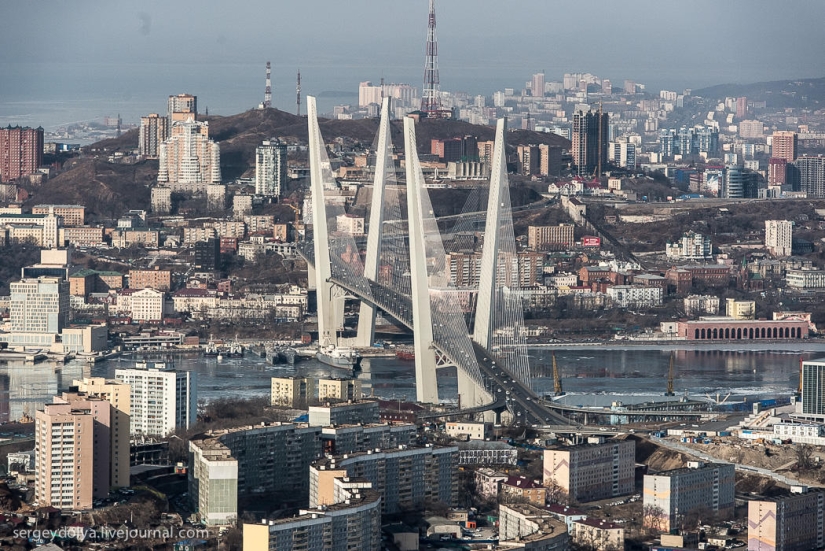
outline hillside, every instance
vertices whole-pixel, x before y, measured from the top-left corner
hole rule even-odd
[[[307,143],[308,137],[307,120],[305,116],[297,116],[273,108],[264,110],[251,110],[231,116],[215,116],[203,117],[209,124],[210,137],[220,144],[222,176],[226,180],[236,178],[254,168],[256,147],[265,139],[276,137],[291,142]],[[416,127],[419,153],[429,153],[431,139],[445,139],[467,135],[477,136],[481,141],[494,139],[494,128],[453,120],[422,120]],[[373,143],[378,129],[378,119],[343,120],[321,119],[319,122],[322,134],[327,142],[342,137],[369,145]],[[570,141],[554,134],[518,130],[508,133],[508,145],[512,148],[520,144],[543,144],[570,149]],[[123,151],[135,149],[138,144],[138,130],[132,130],[119,137],[102,141],[89,146],[88,151]],[[397,148],[403,148],[403,121],[391,122],[392,139]]]
[[[721,100],[727,97],[746,97],[750,100],[759,101],[766,101],[771,108],[794,107],[815,106],[825,104],[825,77],[809,79],[774,81],[748,84],[728,84],[718,85],[702,89],[693,90],[692,95]]]
[[[39,203],[64,204],[82,204],[86,206],[87,220],[92,222],[97,218],[115,218],[130,209],[149,209],[150,193],[148,186],[156,180],[158,168],[157,161],[143,161],[134,165],[114,164],[91,157],[80,157],[68,161],[65,166],[66,170],[39,186],[28,188],[31,196],[24,206],[28,208]]]

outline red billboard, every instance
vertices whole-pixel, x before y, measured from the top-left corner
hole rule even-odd
[[[592,236],[582,236],[582,247],[600,247],[601,240],[600,237]]]

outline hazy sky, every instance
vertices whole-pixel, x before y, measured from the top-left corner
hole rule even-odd
[[[517,87],[534,72],[545,70],[548,80],[560,79],[563,72],[588,72],[614,79],[633,78],[640,82],[695,82],[694,88],[705,84],[825,76],[825,0],[685,0],[678,2],[663,0],[436,0],[442,88],[449,90],[457,77],[523,74],[522,79],[509,85]],[[230,63],[260,63],[271,58],[276,65],[308,67],[348,66],[363,79],[378,80],[383,74],[421,86],[427,0],[210,0],[118,1],[70,0],[26,1],[0,0],[0,64],[20,62]]]

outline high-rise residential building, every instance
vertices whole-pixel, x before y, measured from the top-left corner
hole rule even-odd
[[[204,192],[207,185],[220,183],[221,179],[219,145],[209,138],[208,123],[187,119],[173,122],[170,137],[160,145],[159,158],[158,184],[176,191],[193,193]]]
[[[10,284],[10,320],[12,333],[29,333],[58,334],[68,325],[69,313],[69,283],[59,278],[43,276],[36,278],[25,278]]]
[[[243,550],[248,551],[328,551],[375,550],[382,548],[381,539],[381,497],[379,493],[369,489],[369,484],[345,483],[340,478],[342,502],[319,509],[301,509],[298,516],[254,524],[243,523]]]
[[[335,503],[335,477],[361,478],[371,483],[373,489],[381,493],[383,514],[392,514],[426,501],[439,502],[451,507],[458,499],[458,448],[453,446],[410,448],[403,447],[326,457],[312,464],[309,469],[310,493],[310,507],[317,507]]]
[[[578,445],[565,448],[544,450],[544,486],[556,485],[572,499],[580,502],[597,500],[632,493],[634,488],[635,442],[630,440]]]
[[[545,90],[545,74],[542,72],[533,74],[531,84],[531,96],[536,97],[543,97]]]
[[[717,153],[719,149],[718,130],[714,128],[705,126],[697,126],[692,128],[682,127],[678,130],[674,129],[662,129],[658,130],[659,152],[663,157],[668,158],[678,155],[685,157],[692,155],[712,155]]]
[[[315,379],[308,377],[273,377],[271,380],[271,395],[270,397],[271,405],[277,405],[302,408],[307,406],[315,397]]]
[[[199,241],[195,243],[194,252],[194,265],[202,270],[216,271],[220,269],[221,256],[220,249],[220,239],[216,238],[210,238],[204,241]]]
[[[736,118],[740,120],[744,119],[747,115],[748,111],[748,104],[747,97],[736,97]]]
[[[190,459],[189,470],[189,495],[201,521],[209,525],[232,524],[237,518],[239,498],[246,498],[261,494],[276,498],[283,504],[305,504],[310,492],[309,467],[322,453],[320,427],[309,427],[304,424],[272,423],[262,425],[207,432],[193,438],[189,444]]]
[[[807,193],[807,198],[820,198],[825,197],[825,156],[820,155],[815,157],[807,156],[798,157],[792,164],[795,174],[795,178],[799,183],[799,190]]]
[[[83,510],[92,508],[94,495],[95,420],[94,412],[80,404],[66,403],[51,403],[45,405],[43,411],[37,411],[35,415],[35,499],[39,505],[56,507],[62,509]],[[103,495],[108,494],[108,487]]]
[[[766,220],[765,246],[772,255],[782,257],[791,255],[792,245],[792,240],[793,222],[788,220]]]
[[[8,182],[35,173],[42,164],[43,160],[44,140],[44,131],[42,127],[34,129],[29,127],[9,126],[0,129],[0,182]]]
[[[197,408],[197,373],[170,369],[165,366],[148,364],[147,366],[116,370],[116,381],[130,385],[130,433],[134,435],[155,436],[166,436],[179,429],[185,429],[196,422]]]
[[[111,413],[110,450],[110,477],[109,486],[116,488],[130,486],[130,415],[131,405],[129,385],[112,380],[98,377],[93,377],[73,381],[72,386],[77,387],[78,391],[84,393],[89,396],[107,400],[112,407]]]
[[[540,172],[540,153],[539,146],[534,144],[529,145],[517,145],[517,151],[522,175],[538,175]]]
[[[610,142],[609,153],[609,159],[618,166],[628,168],[635,169],[637,164],[636,157],[636,144],[629,141],[629,139],[625,137],[626,138],[620,138],[613,142]]]
[[[555,226],[528,226],[528,248],[536,251],[540,250],[572,246],[574,242],[574,226],[571,224],[562,224]]]
[[[756,198],[758,195],[758,174],[753,172],[747,171],[740,167],[735,165],[727,165],[723,172],[723,185],[720,191],[720,197],[728,199],[735,198]]]
[[[604,171],[607,165],[609,118],[608,113],[593,112],[589,110],[586,114],[580,111],[573,115],[572,140],[572,150],[573,162],[576,167],[577,174],[582,177],[589,176],[599,171]]]
[[[540,162],[539,169],[539,174],[543,176],[556,176],[560,174],[561,170],[562,149],[558,147],[552,147],[546,144],[541,144],[539,147]]]
[[[788,161],[783,158],[770,158],[768,166],[768,186],[781,186],[788,183]]]
[[[734,505],[734,494],[735,470],[733,464],[689,462],[687,468],[672,470],[644,476],[644,486],[643,497],[644,507],[652,511],[661,510],[661,514],[645,516],[644,521],[647,527],[667,532],[673,529],[683,529],[679,524],[680,520],[695,511],[710,511],[722,518],[733,513]]]
[[[803,361],[802,366],[801,380],[802,396],[802,413],[806,415],[825,416],[825,358]]]
[[[139,154],[149,158],[157,158],[159,154],[159,147],[169,136],[169,118],[155,113],[140,118],[139,139]]]
[[[797,487],[790,496],[748,501],[748,550],[757,551],[802,551],[825,548],[825,493],[818,489],[816,490]]]
[[[178,121],[197,120],[197,96],[185,94],[170,95],[168,99],[168,107],[167,114],[169,127],[171,128],[173,124]]]
[[[776,131],[772,133],[771,150],[771,158],[784,159],[788,162],[797,160],[798,135],[796,132],[788,131]]]
[[[280,197],[287,178],[287,149],[285,144],[276,139],[263,141],[262,145],[256,148],[256,195],[271,197]]]

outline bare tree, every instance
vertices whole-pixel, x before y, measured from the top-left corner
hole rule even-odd
[[[796,447],[796,454],[797,466],[800,471],[807,471],[814,467],[812,457],[814,451],[812,446],[808,444],[803,444]]]
[[[658,535],[663,529],[663,525],[666,513],[660,506],[648,504],[644,506],[642,510],[643,526],[648,529],[651,535]]]

